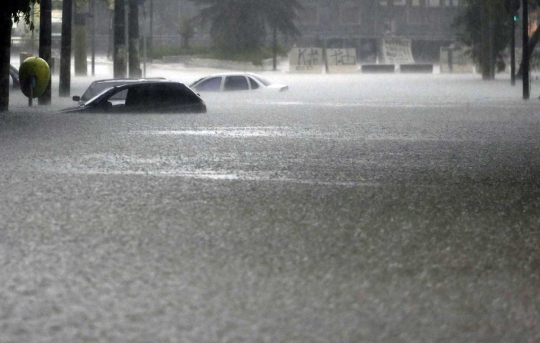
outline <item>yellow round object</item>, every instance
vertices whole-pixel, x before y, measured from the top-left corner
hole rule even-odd
[[[21,65],[19,69],[19,76],[22,93],[26,96],[36,98],[42,95],[47,88],[50,78],[50,68],[46,61],[38,57],[28,57]]]

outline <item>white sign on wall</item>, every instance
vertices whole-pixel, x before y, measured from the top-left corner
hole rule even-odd
[[[414,59],[412,54],[411,43],[411,39],[401,38],[387,37],[382,39],[382,51],[384,63],[389,64],[415,64]]]
[[[327,49],[326,52],[327,63],[328,67],[328,71],[332,73],[340,73],[357,72],[358,70],[356,54],[356,49],[352,48],[353,49]]]
[[[324,67],[323,50],[322,48],[293,48],[289,53],[290,72],[307,73],[322,73]]]

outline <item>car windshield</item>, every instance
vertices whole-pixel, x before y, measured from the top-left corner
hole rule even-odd
[[[104,89],[99,93],[85,102],[85,106],[90,107],[96,106],[97,105],[102,102],[104,98],[108,98],[109,94],[117,92],[117,89],[114,87],[109,87]],[[114,96],[110,98],[111,100]]]
[[[116,82],[99,82],[91,84],[90,86],[81,98],[81,100],[86,101],[87,101],[99,94],[104,90],[115,86],[120,85],[127,83],[127,81],[120,81]]]
[[[266,79],[259,75],[253,74],[248,74],[251,76],[256,79],[260,82],[266,86],[270,86],[272,83]]]

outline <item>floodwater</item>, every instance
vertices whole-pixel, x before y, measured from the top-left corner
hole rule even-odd
[[[535,342],[540,340],[540,196],[540,112],[537,98],[521,101],[521,90],[502,77],[495,82],[483,82],[473,75],[304,75],[266,72],[266,78],[291,86],[288,93],[201,94],[209,106],[206,114],[73,115],[55,113],[57,109],[74,104],[70,99],[54,99],[53,107],[28,109],[22,97],[13,96],[11,113],[0,119],[0,219],[0,342],[459,342]],[[152,65],[148,76],[165,76],[188,84],[213,70],[185,69],[172,65]],[[80,94],[93,78],[75,78],[73,95]],[[540,93],[539,85],[533,82],[532,95]]]

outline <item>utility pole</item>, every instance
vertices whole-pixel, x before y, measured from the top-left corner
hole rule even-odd
[[[51,13],[52,5],[51,0],[41,0],[40,9],[40,24],[39,47],[39,57],[46,61],[50,67],[52,63],[51,52],[51,44],[52,26]],[[51,105],[51,79],[49,76],[48,85],[45,91],[38,99],[38,105]]]
[[[140,66],[140,51],[139,28],[139,21],[138,0],[129,0],[129,19],[128,23],[129,27],[129,78],[141,78],[142,72]]]
[[[529,58],[529,44],[528,31],[529,27],[528,18],[529,13],[528,8],[528,0],[523,0],[523,29],[522,33],[523,43],[523,99],[527,100],[530,96],[530,88],[529,81],[530,75],[529,71],[530,67]]]
[[[515,86],[516,75],[515,64],[515,25],[517,18],[517,13],[520,7],[520,0],[504,0],[504,4],[506,12],[510,15],[511,25],[510,37],[511,47],[511,86]]]
[[[73,6],[72,0],[63,0],[62,17],[61,51],[60,70],[59,95],[61,97],[70,97],[71,66],[71,43],[72,37],[71,26]]]
[[[125,13],[124,0],[115,0],[114,3],[115,4],[114,11],[114,43],[113,68],[114,78],[125,78],[127,73],[126,54],[125,29]]]
[[[91,62],[91,75],[95,77],[95,33],[96,29],[95,25],[96,19],[95,0],[90,0],[91,2],[91,8],[92,28],[92,38],[91,45],[92,43]]]
[[[515,55],[515,15],[512,15],[511,22],[511,74],[511,85],[515,87],[516,76]]]
[[[489,76],[490,80],[495,80],[495,70],[496,60],[494,42],[495,23],[494,14],[493,4],[490,0],[488,3],[489,25]]]
[[[153,30],[154,6],[154,0],[150,0],[150,25],[149,32],[150,30],[149,36],[150,40],[149,41],[149,47],[152,52],[153,46],[153,38],[154,34]]]

